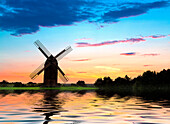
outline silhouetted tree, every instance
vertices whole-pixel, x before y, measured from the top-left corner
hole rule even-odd
[[[130,81],[130,78],[126,75],[125,74],[125,79],[128,81]]]
[[[75,84],[71,83],[71,86],[78,86]]]
[[[36,86],[36,83],[30,82],[29,83],[28,81],[27,86],[34,87]]]
[[[94,86],[98,87],[101,87],[103,85],[103,81],[102,78],[99,78],[95,81]]]
[[[164,68],[161,72],[157,73],[157,83],[166,84],[170,84],[170,69],[166,70]]]
[[[25,86],[20,82],[14,82],[13,85],[14,83],[14,87],[20,87]]]
[[[29,82],[26,84],[35,84],[37,83]]]
[[[1,81],[3,82],[0,82],[2,84],[8,84],[9,82],[5,80]]]
[[[103,84],[105,87],[113,86],[113,82],[111,78],[109,77],[104,77]]]
[[[95,81],[94,86],[99,87],[108,87],[113,86],[113,82],[111,78],[109,77],[104,77],[102,81],[102,78],[99,78]]]
[[[150,84],[154,83],[154,82],[156,79],[156,72],[148,71],[147,71],[143,73],[142,78],[142,82],[146,84]]]
[[[0,83],[0,87],[5,87],[10,83],[8,81],[4,80],[1,82]]]
[[[80,79],[77,83],[78,87],[79,86],[85,87],[86,85],[84,81],[80,81]]]
[[[150,70],[143,73],[142,76],[138,76],[138,77],[133,79],[132,82],[136,83],[134,84],[143,85],[148,85],[161,86],[170,85],[170,69],[166,70],[165,69],[163,70],[162,71],[157,73],[154,71],[150,71]]]
[[[114,82],[115,82],[116,86],[118,83],[119,85],[122,84],[126,84],[127,82],[128,81],[124,78],[119,77],[117,78],[116,78]]]
[[[160,72],[156,73],[155,71],[151,71],[149,70],[145,72],[141,75],[140,75],[137,77],[133,79],[130,79],[126,74],[124,78],[119,77],[117,78],[113,81],[112,80],[110,77],[99,78],[95,81],[94,86],[99,87],[108,87],[112,88],[112,86],[116,87],[121,86],[121,87],[123,86],[127,87],[128,86],[132,87],[135,83],[135,86],[148,85],[152,86],[150,85],[161,86],[163,84],[164,86],[167,85],[169,86],[170,84],[170,69],[165,70],[165,69]]]

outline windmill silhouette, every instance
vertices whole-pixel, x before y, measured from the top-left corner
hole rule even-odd
[[[59,76],[63,82],[67,82],[68,80],[67,76],[64,73],[58,65],[58,61],[60,60],[66,55],[73,50],[72,49],[70,46],[66,48],[60,52],[55,56],[52,55],[39,40],[38,40],[34,42],[35,46],[37,46],[37,47],[47,59],[44,63],[43,63],[34,71],[30,74],[30,78],[33,79],[34,79],[44,71],[44,86],[50,87],[55,86],[57,86],[57,82],[58,74],[59,72]]]

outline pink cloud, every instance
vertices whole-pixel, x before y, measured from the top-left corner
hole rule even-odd
[[[139,72],[143,72],[143,70],[129,70],[124,72],[136,72],[134,73]]]
[[[111,64],[114,66],[121,65],[119,64]]]
[[[77,60],[71,60],[74,61],[88,61],[92,59],[79,59]]]
[[[154,65],[143,65],[145,67],[152,66]]]
[[[157,56],[161,54],[154,53],[150,53],[148,54],[143,54],[140,56]]]
[[[99,30],[107,26],[105,25],[100,25],[96,24],[97,28],[97,30]]]
[[[86,72],[76,72],[79,73],[88,73]]]
[[[164,38],[170,36],[170,34],[166,35],[154,35],[146,36],[142,36],[139,38],[132,38],[124,40],[115,40],[111,41],[113,40],[101,42],[100,43],[96,43],[92,44],[87,42],[81,42],[75,43],[76,47],[88,47],[93,46],[91,47],[97,46],[112,45],[120,43],[138,43],[144,41],[146,41],[147,38],[151,38],[155,39],[160,38]],[[77,39],[76,41],[78,41]]]
[[[141,38],[129,38],[131,39],[121,40],[107,41],[102,42],[100,43],[92,44],[84,42],[82,42],[76,43],[76,47],[84,47],[97,46],[111,45],[119,43],[137,43],[143,41],[147,41],[145,39]]]
[[[26,52],[32,52],[29,50],[25,50],[27,51],[23,51]]]
[[[92,38],[82,38],[78,39],[73,40],[75,41],[86,40],[92,40]]]
[[[102,25],[100,25],[100,28],[104,28],[104,26]]]
[[[137,55],[143,56],[157,56],[161,54],[155,53],[149,53],[147,54],[139,54]],[[136,55],[138,54],[135,52],[130,52],[128,53],[122,53],[119,55],[132,56]],[[146,66],[147,66],[147,65],[146,64]]]
[[[126,18],[139,16],[145,14],[146,14],[146,12],[142,12],[144,13],[138,14],[134,15],[136,14],[127,16],[120,17],[120,19]]]
[[[148,36],[141,37],[143,38],[154,38],[152,39],[164,38],[170,35],[152,35]]]
[[[121,53],[120,55],[132,56],[136,55],[136,52],[131,52],[127,53]]]

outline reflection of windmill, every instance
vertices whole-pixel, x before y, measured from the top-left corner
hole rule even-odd
[[[58,65],[58,61],[60,60],[66,55],[73,50],[72,49],[70,46],[63,50],[55,56],[52,55],[44,46],[39,40],[35,41],[34,43],[47,59],[45,62],[46,63],[41,64],[35,71],[30,74],[31,79],[34,79],[40,74],[44,71],[44,86],[55,86],[57,85],[57,81],[58,73],[59,71],[59,75],[63,82],[67,82],[68,80],[67,76],[64,73],[60,68]]]
[[[45,113],[41,115],[45,116],[45,120],[43,124],[48,124],[48,123],[51,119],[51,117],[56,115],[60,115],[60,111],[61,112],[67,111],[62,108],[62,107],[64,104],[65,99],[64,101],[64,99],[60,99],[58,96],[58,95],[60,92],[56,90],[44,90],[43,92],[42,90],[44,97],[44,98],[38,102],[39,103],[34,106],[37,106],[33,108],[33,112],[43,113]]]

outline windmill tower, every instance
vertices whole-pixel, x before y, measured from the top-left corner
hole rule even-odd
[[[34,79],[44,71],[44,86],[50,87],[58,85],[57,84],[58,76],[59,74],[59,76],[63,82],[67,82],[68,80],[67,76],[64,73],[58,65],[58,61],[60,60],[66,55],[73,50],[72,49],[70,46],[66,48],[59,53],[55,56],[52,55],[39,40],[35,41],[34,43],[37,47],[47,59],[44,63],[43,63],[34,71],[30,74],[30,78],[33,79]]]

